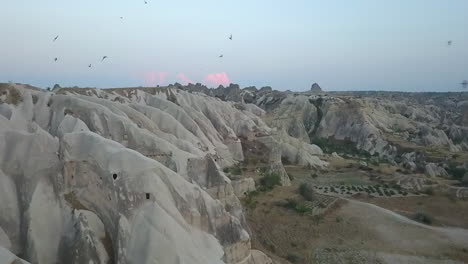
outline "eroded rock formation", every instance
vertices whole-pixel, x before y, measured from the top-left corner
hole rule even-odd
[[[248,179],[231,184],[231,180],[224,175],[222,168],[244,161],[243,143],[263,144],[268,152],[264,153],[274,170],[283,171],[281,160],[281,145],[260,117],[262,110],[255,106],[238,107],[232,102],[224,102],[216,98],[175,88],[110,89],[106,90],[84,89],[60,89],[52,93],[16,84],[2,84],[2,100],[0,107],[0,246],[11,252],[1,257],[13,261],[15,254],[33,263],[272,263],[262,252],[250,250],[250,238],[238,197],[255,188],[254,180]],[[284,171],[283,183],[288,185],[289,179]]]

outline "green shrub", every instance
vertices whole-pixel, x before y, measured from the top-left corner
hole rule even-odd
[[[305,204],[300,203],[293,199],[287,199],[287,203],[283,206],[285,207],[292,210],[296,211],[297,213],[304,214],[311,211],[311,209],[304,205]]]
[[[313,201],[315,198],[315,194],[313,188],[309,185],[305,183],[302,183],[299,187],[299,193],[305,200],[309,201]]]
[[[280,185],[281,181],[279,174],[275,172],[271,172],[269,173],[265,173],[265,175],[260,179],[260,183],[266,190],[270,190],[274,188],[275,186]]]
[[[433,221],[432,217],[425,213],[419,212],[415,214],[413,218],[414,218],[414,220],[424,224],[431,225]]]
[[[434,195],[434,189],[431,187],[428,188],[423,191],[424,194],[431,195],[431,196]]]
[[[302,204],[298,204],[295,209],[296,212],[302,214],[304,214],[311,211],[311,209]]]
[[[302,258],[301,257],[297,255],[292,253],[288,253],[288,256],[287,254],[286,259],[292,263],[300,263],[302,262]]]
[[[230,171],[233,175],[241,175],[242,173],[242,171],[239,165],[235,165],[237,166],[232,167]]]
[[[296,200],[292,199],[287,199],[287,203],[286,203],[285,207],[291,209],[295,209],[298,204]]]
[[[465,168],[461,167],[460,168],[458,167],[454,164],[450,164],[448,168],[446,170],[449,175],[453,177],[452,178],[459,180],[461,180],[467,171]]]

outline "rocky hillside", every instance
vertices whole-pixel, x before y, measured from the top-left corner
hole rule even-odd
[[[432,95],[425,94],[419,95],[390,94],[368,96],[340,94],[306,95],[289,95],[273,106],[268,124],[283,130],[293,137],[317,144],[327,152],[337,151],[347,155],[357,155],[378,161],[382,159],[405,168],[413,172],[422,171],[431,174],[434,166],[447,169],[451,166],[462,166],[468,159],[466,155],[468,148],[468,127],[465,121],[465,117],[468,112],[468,94],[458,94]],[[266,106],[277,97],[267,95],[260,98],[255,102],[260,106]]]
[[[264,119],[270,127],[276,127],[278,131],[302,142],[317,144],[326,152],[361,157],[374,162],[387,161],[413,172],[424,172],[429,176],[446,176],[445,171],[468,168],[468,97],[468,93],[413,93],[391,92],[321,92],[317,90],[297,93],[275,91],[270,88],[257,89],[253,87],[241,89],[235,85],[210,90],[198,84],[188,86],[184,89],[202,91],[206,94],[213,95],[223,99],[255,104],[267,112]]]
[[[327,165],[316,156],[321,154],[320,148],[312,146],[306,149],[289,144],[296,139],[285,135],[278,141],[276,132],[261,119],[265,112],[253,104],[238,104],[172,87],[164,88],[134,88],[101,90],[91,89],[58,89],[48,92],[21,84],[0,84],[0,238],[1,256],[13,260],[16,255],[32,263],[265,263],[272,263],[261,251],[251,250],[249,232],[238,197],[255,188],[252,179],[230,180],[223,171],[241,162],[249,162],[248,158],[257,157],[265,165],[265,169],[277,173],[283,186],[290,184],[281,159],[306,154],[299,162],[305,165],[321,168]]]
[[[251,249],[251,234],[239,198],[256,189],[254,178],[250,173],[237,173],[241,169],[258,172],[262,175],[277,175],[279,184],[287,186],[292,182],[283,165],[290,164],[318,171],[327,169],[329,157],[342,157],[360,160],[364,168],[369,164],[388,163],[399,168],[406,174],[427,174],[426,179],[438,177],[452,178],[463,182],[468,165],[468,95],[463,93],[433,94],[415,94],[372,92],[327,93],[316,90],[301,93],[273,91],[270,87],[242,89],[236,85],[211,89],[201,85],[116,89],[58,88],[49,92],[25,84],[0,84],[0,260],[39,263],[272,263],[271,259],[260,251]]]

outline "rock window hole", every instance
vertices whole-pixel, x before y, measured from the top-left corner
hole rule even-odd
[[[146,199],[149,200],[150,198],[150,193],[146,193]]]
[[[113,176],[112,176],[115,181],[117,178],[117,174],[115,173],[114,172]]]

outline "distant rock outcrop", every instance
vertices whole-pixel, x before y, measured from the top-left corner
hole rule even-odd
[[[364,155],[371,156],[378,156],[412,171],[426,172],[426,162],[446,163],[446,156],[468,150],[468,128],[463,117],[468,112],[466,106],[462,103],[468,99],[468,93],[455,93],[438,94],[430,93],[362,92],[330,92],[320,95],[316,95],[309,92],[290,94],[283,92],[273,91],[256,98],[255,103],[267,112],[270,117],[266,122],[271,126],[307,143],[315,140],[327,144],[346,144],[350,152],[355,153],[359,151]],[[427,168],[427,174],[444,177],[444,172],[431,165]],[[444,155],[430,151],[431,147],[439,148]],[[330,154],[338,150],[332,147],[327,149]],[[423,155],[421,149],[427,149],[430,155]]]
[[[448,176],[448,174],[445,169],[438,166],[434,163],[427,163],[425,167],[425,173],[430,177],[442,177],[447,178]]]
[[[315,83],[313,84],[312,85],[310,91],[313,92],[322,92],[322,90],[320,86],[318,85],[320,84]]]

